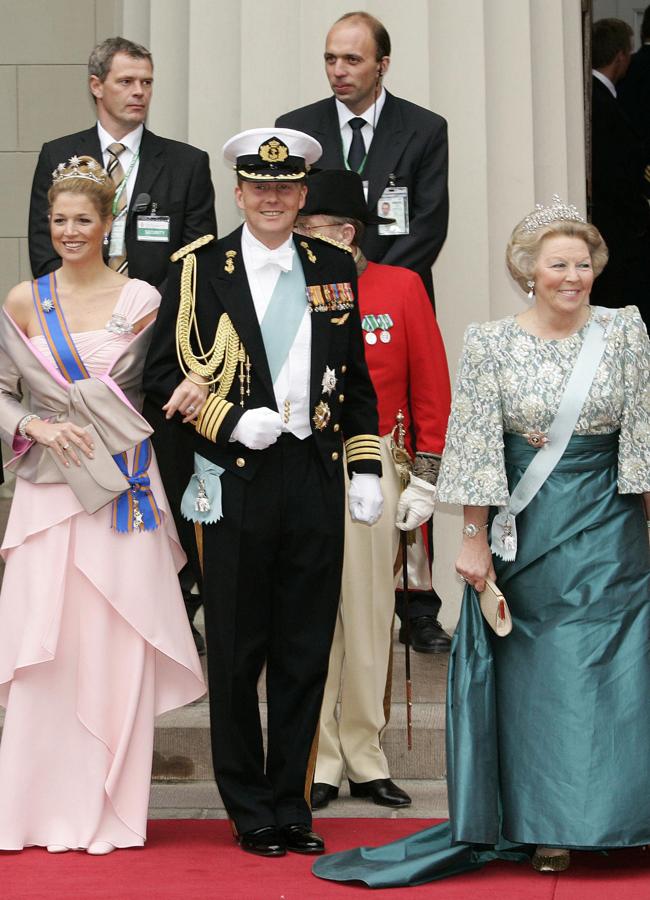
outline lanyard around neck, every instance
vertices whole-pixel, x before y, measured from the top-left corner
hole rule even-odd
[[[127,171],[123,179],[117,187],[112,206],[112,212],[113,216],[117,216],[119,202],[120,198],[126,187],[126,185],[135,165],[139,158],[139,147],[133,156]]]

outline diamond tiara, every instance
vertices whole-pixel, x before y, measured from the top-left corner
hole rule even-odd
[[[522,230],[527,233],[532,233],[541,227],[560,220],[581,222],[585,224],[585,220],[580,214],[577,208],[573,205],[567,205],[563,203],[558,194],[552,195],[552,202],[550,206],[546,207],[542,204],[536,204],[535,211],[524,218],[522,225]]]
[[[68,164],[60,163],[52,173],[52,178],[53,184],[63,181],[70,178],[76,178],[90,180],[100,185],[105,185],[109,179],[107,172],[91,157],[83,157],[73,156],[68,160]]]

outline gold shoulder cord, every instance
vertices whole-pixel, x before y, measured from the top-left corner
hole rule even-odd
[[[353,254],[354,252],[351,247],[343,242],[336,240],[325,235],[317,231],[312,232],[312,237],[319,239],[325,243],[329,244],[338,248],[348,253]]]
[[[213,344],[207,352],[203,348],[196,318],[196,255],[191,251],[209,241],[202,238],[175,254],[176,260],[184,258],[180,284],[180,296],[176,327],[176,347],[179,364],[185,376],[189,377],[191,372],[202,377],[218,397],[227,398],[239,365],[240,405],[244,407],[244,397],[250,394],[250,360],[228,315],[224,312],[219,320]],[[192,347],[192,332],[198,349],[196,354]]]

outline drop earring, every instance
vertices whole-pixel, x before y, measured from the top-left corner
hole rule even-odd
[[[534,290],[535,284],[534,280],[528,280],[527,283],[528,288],[529,286],[528,298],[530,301],[534,301],[535,295]]]
[[[105,232],[103,240],[103,244],[104,246],[108,246],[109,242],[109,234]]]

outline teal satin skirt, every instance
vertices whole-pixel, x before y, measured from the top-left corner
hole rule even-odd
[[[513,631],[507,638],[497,638],[483,620],[475,591],[466,587],[460,620],[452,645],[449,668],[447,706],[447,756],[450,821],[381,848],[362,848],[320,858],[312,869],[320,877],[340,881],[360,880],[372,887],[413,885],[478,868],[493,859],[527,860],[532,844],[591,849],[650,844],[650,547],[641,497],[617,494],[618,435],[573,436],[561,460],[534,500],[517,518],[519,545],[515,562],[495,560],[497,580],[508,601],[513,619]],[[520,436],[506,435],[506,465],[510,487],[517,483],[536,451]]]

